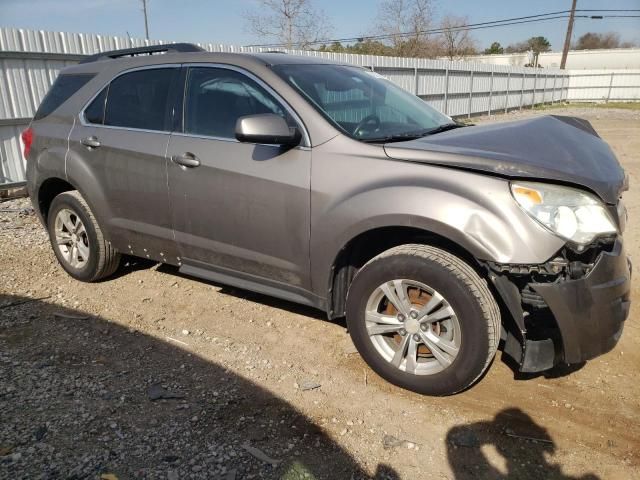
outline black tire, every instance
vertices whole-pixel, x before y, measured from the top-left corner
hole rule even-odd
[[[347,299],[347,324],[353,342],[366,363],[384,379],[396,385],[422,394],[435,395],[450,395],[461,391],[472,385],[481,377],[495,356],[500,336],[500,313],[499,308],[484,279],[464,261],[448,252],[431,246],[419,244],[406,244],[386,251],[371,260],[358,271],[349,289]],[[427,375],[408,373],[394,366],[380,354],[369,337],[365,321],[366,306],[370,296],[381,285],[394,279],[406,279],[420,282],[429,286],[441,294],[453,309],[459,322],[461,339],[458,353],[449,366],[440,372]]]
[[[94,282],[110,276],[117,270],[120,260],[120,253],[106,240],[100,227],[86,201],[78,191],[67,191],[56,196],[52,202],[47,217],[47,224],[50,240],[55,254],[60,264],[69,275],[78,280],[85,282]],[[69,210],[80,219],[85,228],[89,247],[89,253],[87,261],[79,268],[72,266],[65,258],[56,240],[55,231],[55,221],[58,214],[63,209]]]

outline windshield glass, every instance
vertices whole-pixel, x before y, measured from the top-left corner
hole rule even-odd
[[[449,125],[453,122],[451,118],[437,111],[420,98],[405,91],[380,75],[357,67],[321,64],[299,64],[274,66],[274,71],[297,90],[332,123],[353,138],[365,141],[388,140],[394,137],[403,137],[420,136],[443,125]]]

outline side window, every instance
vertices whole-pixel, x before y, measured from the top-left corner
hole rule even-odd
[[[291,125],[296,124],[272,95],[257,83],[242,73],[227,69],[194,67],[189,69],[184,110],[184,133],[190,133],[225,138],[235,138],[235,126],[238,118],[247,115],[271,113],[281,116]]]
[[[104,114],[105,110],[108,87],[105,87],[84,111],[84,115],[86,122],[94,124],[103,124],[104,120]]]
[[[64,74],[58,76],[51,88],[40,105],[33,119],[38,120],[47,116],[59,107],[89,81],[94,77],[94,74]]]
[[[153,130],[171,130],[168,126],[170,120],[168,100],[172,80],[178,69],[174,68],[143,69],[122,75],[113,80],[109,86],[104,118],[104,125]]]

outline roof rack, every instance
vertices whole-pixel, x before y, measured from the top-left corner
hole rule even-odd
[[[206,51],[199,46],[189,43],[175,43],[173,44],[164,44],[133,48],[108,51],[89,56],[80,62],[81,64],[94,62],[99,60],[114,59],[127,56],[146,55],[151,55],[155,53],[164,53],[175,52],[179,53],[196,52]]]

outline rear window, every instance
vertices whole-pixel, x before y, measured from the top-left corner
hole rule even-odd
[[[58,76],[53,85],[43,100],[34,117],[34,120],[39,120],[49,115],[59,107],[89,81],[94,77],[94,74],[63,74]]]
[[[112,81],[109,87],[104,118],[104,125],[151,130],[167,130],[170,118],[168,105],[170,88],[173,77],[178,70],[174,68],[160,68],[158,69],[146,69],[125,74]]]

